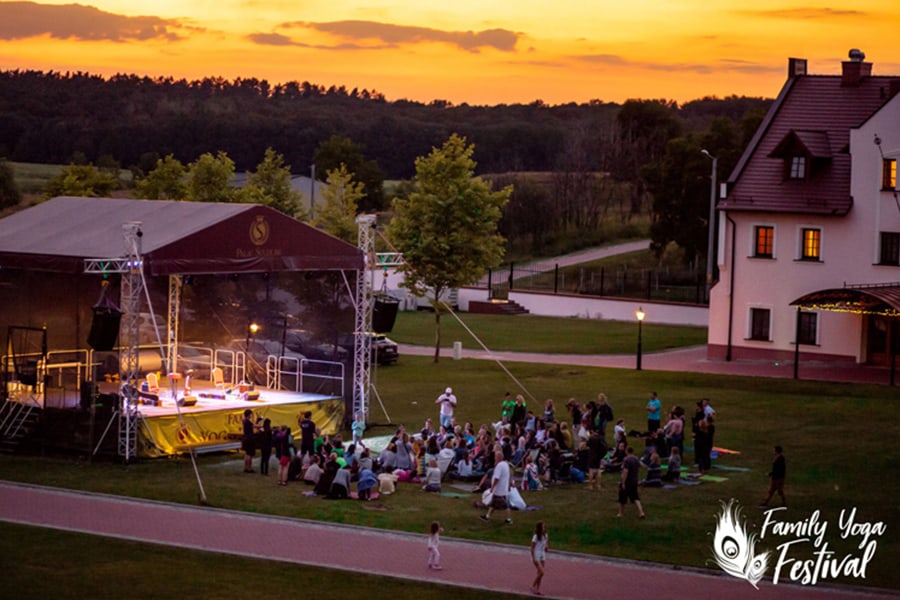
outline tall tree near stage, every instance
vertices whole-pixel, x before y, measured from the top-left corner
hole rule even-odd
[[[264,204],[289,216],[303,220],[305,216],[305,211],[302,206],[302,194],[291,187],[291,179],[290,166],[285,164],[283,155],[276,152],[270,147],[265,152],[264,158],[257,167],[255,172],[249,173],[247,183],[238,194],[241,202]]]
[[[354,174],[348,171],[347,166],[341,162],[339,168],[329,170],[327,174],[327,187],[323,188],[324,205],[315,216],[311,224],[320,229],[353,245],[357,244],[358,230],[356,221],[358,201],[365,195],[363,191],[364,185],[360,182],[354,181]]]
[[[474,283],[489,268],[496,266],[503,257],[504,238],[497,232],[502,210],[509,200],[512,190],[511,186],[493,192],[490,183],[474,175],[476,163],[473,159],[474,145],[467,145],[466,139],[453,133],[440,149],[434,148],[430,154],[416,159],[414,189],[406,198],[394,198],[393,203],[394,215],[389,228],[389,238],[405,259],[400,269],[404,275],[406,287],[418,295],[427,295],[435,310],[435,342],[434,363],[439,361],[440,341],[441,297],[450,289]]]

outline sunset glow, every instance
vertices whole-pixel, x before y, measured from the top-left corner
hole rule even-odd
[[[90,72],[107,76],[120,73],[193,79],[213,76],[267,79],[271,84],[294,81],[381,91],[389,100],[409,99],[427,102],[436,99],[473,104],[528,103],[538,100],[551,104],[596,100],[618,102],[631,98],[667,98],[682,102],[710,95],[775,96],[785,78],[788,57],[807,58],[810,73],[837,73],[850,48],[860,48],[874,65],[873,74],[900,74],[900,47],[897,43],[900,7],[895,0],[861,0],[822,8],[778,0],[658,1],[561,0],[551,3],[536,0],[372,1],[363,3],[346,0],[154,0],[87,0],[86,4],[49,0],[42,2],[0,2],[0,68]]]

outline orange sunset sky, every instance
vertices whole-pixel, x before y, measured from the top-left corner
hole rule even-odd
[[[194,79],[212,76],[267,79],[271,84],[294,80],[380,91],[389,100],[408,99],[426,102],[436,99],[473,104],[528,103],[538,100],[551,104],[597,100],[621,102],[629,98],[665,98],[683,102],[709,95],[776,96],[786,77],[788,56],[809,59],[809,73],[835,74],[850,48],[860,48],[874,65],[873,74],[900,75],[900,3],[895,0],[861,0],[828,4],[771,0],[553,0],[366,0],[86,0],[81,4],[54,2],[0,2],[0,69],[83,71],[107,76],[119,73]]]

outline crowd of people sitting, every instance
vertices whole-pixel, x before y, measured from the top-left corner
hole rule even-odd
[[[299,423],[302,439],[297,452],[290,428],[281,425],[273,433],[267,424],[261,427],[264,464],[269,460],[265,449],[274,450],[279,463],[279,484],[286,485],[288,481],[305,481],[317,495],[333,499],[354,497],[367,501],[375,490],[391,494],[397,481],[417,481],[425,492],[440,492],[442,483],[449,479],[472,483],[472,492],[489,488],[497,455],[521,474],[521,490],[535,491],[564,481],[585,482],[593,489],[600,486],[601,473],[620,473],[627,454],[629,436],[645,443],[640,459],[647,472],[641,485],[656,486],[680,479],[684,450],[685,410],[674,405],[663,425],[655,392],[648,403],[648,430],[627,430],[624,419],[617,420],[605,394],[599,393],[596,399],[583,405],[571,399],[560,416],[550,398],[537,414],[527,406],[523,395],[503,398],[498,421],[475,428],[471,422],[460,423],[442,410],[441,423],[436,429],[430,417],[419,431],[410,432],[401,424],[376,457],[364,442],[365,425],[361,415],[354,416],[352,441],[346,445],[341,435],[325,435],[313,425],[308,412]],[[694,438],[695,458],[701,473],[708,471],[715,427],[715,412],[706,400],[698,401],[691,425]],[[611,444],[607,442],[607,429],[612,426]]]

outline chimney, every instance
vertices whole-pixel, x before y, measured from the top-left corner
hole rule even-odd
[[[850,60],[842,62],[842,70],[841,87],[857,87],[861,83],[862,79],[871,75],[872,67],[872,63],[864,62],[865,54],[861,51],[857,49],[850,49],[849,54]]]
[[[807,74],[807,60],[798,58],[789,58],[788,71],[788,78],[790,79],[799,76],[803,76]]]

